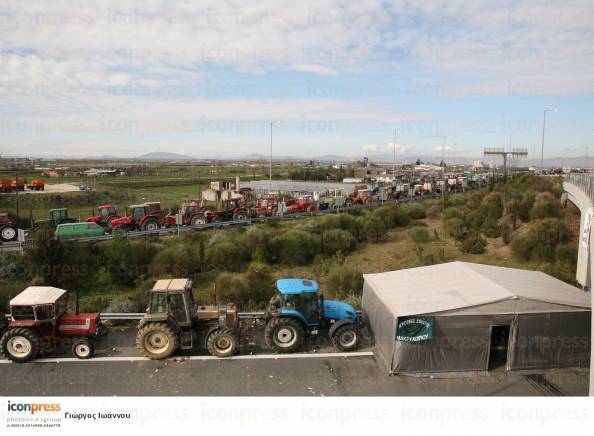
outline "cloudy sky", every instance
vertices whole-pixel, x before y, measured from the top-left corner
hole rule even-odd
[[[557,113],[547,113],[546,157],[583,155],[587,146],[594,154],[594,3],[590,1],[427,1],[319,0],[223,1],[27,0],[3,0],[0,4],[0,150],[4,155],[133,156],[153,151],[166,151],[206,157],[268,154],[271,120],[279,120],[274,126],[274,147],[277,154],[307,157],[334,154],[356,157],[391,152],[395,128],[397,149],[400,154],[427,155],[441,151],[445,137],[446,153],[480,157],[485,146],[508,146],[523,147],[539,156],[543,109],[558,108]]]

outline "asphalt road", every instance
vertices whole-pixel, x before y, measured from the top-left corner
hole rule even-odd
[[[65,356],[57,356],[27,364],[0,363],[0,395],[8,396],[15,395],[33,396],[44,395],[73,396],[86,395],[151,396],[168,395],[209,396],[213,395],[228,396],[268,395],[314,396],[371,395],[375,396],[438,395],[444,396],[477,395],[485,396],[588,395],[588,370],[568,369],[526,373],[498,371],[487,373],[443,374],[432,377],[389,376],[380,369],[367,343],[363,344],[361,352],[357,354],[336,353],[323,343],[318,347],[308,343],[303,353],[282,357],[266,352],[258,346],[258,337],[252,338],[256,343],[244,349],[244,354],[231,359],[216,359],[203,353],[162,361],[152,361],[141,358],[133,347],[133,332],[125,331],[112,334],[107,347],[99,352],[96,359],[81,361]]]

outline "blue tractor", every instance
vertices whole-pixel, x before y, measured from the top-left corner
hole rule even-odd
[[[329,336],[335,348],[341,351],[352,351],[357,348],[360,336],[358,319],[355,309],[350,305],[342,302],[324,299],[315,280],[291,278],[277,280],[277,293],[271,299],[265,315],[266,324],[265,333],[265,340],[268,347],[279,353],[289,353],[298,350],[302,345],[306,335],[315,334],[320,329],[328,329]]]

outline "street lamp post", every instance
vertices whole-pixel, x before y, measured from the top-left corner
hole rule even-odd
[[[273,128],[274,124],[276,124],[280,122],[278,121],[272,121],[270,124],[270,149],[269,170],[269,193],[272,193],[272,148],[273,144],[272,139]]]
[[[541,169],[544,168],[544,142],[545,138],[546,118],[546,113],[549,112],[556,112],[559,110],[556,108],[552,109],[545,109],[543,112],[543,126],[542,131],[541,152],[541,161],[540,165]]]
[[[396,140],[397,130],[395,127],[394,132],[393,153],[393,180],[395,180],[396,176],[396,170],[395,172],[396,164]]]

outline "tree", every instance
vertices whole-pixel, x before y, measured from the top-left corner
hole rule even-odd
[[[363,280],[363,276],[355,267],[347,263],[342,264],[336,264],[329,269],[326,284],[327,290],[332,293],[335,298],[343,298],[348,295],[360,296],[362,292]]]

